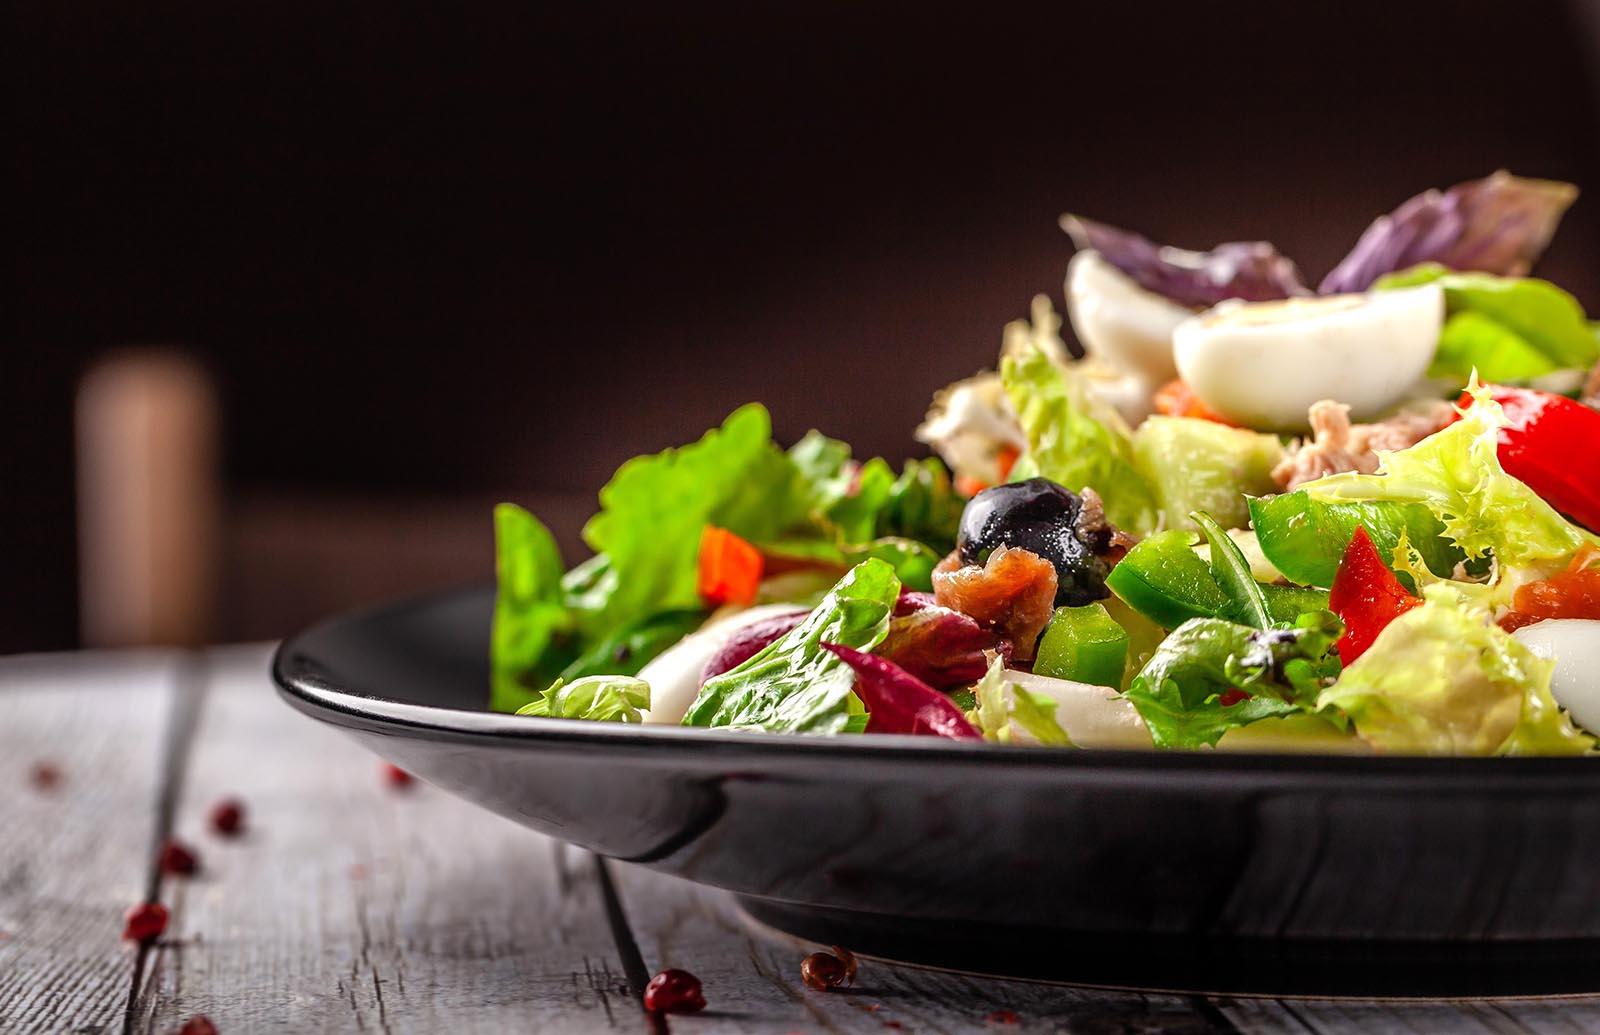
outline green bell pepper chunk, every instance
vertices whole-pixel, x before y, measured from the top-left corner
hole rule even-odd
[[[1231,600],[1219,585],[1208,564],[1192,550],[1193,534],[1177,530],[1152,535],[1137,545],[1113,568],[1105,584],[1128,605],[1163,628],[1172,629],[1193,618],[1230,617]],[[1261,585],[1268,612],[1274,623],[1291,623],[1302,613],[1327,607],[1327,592],[1295,586]]]
[[[1035,673],[1087,684],[1121,688],[1129,646],[1129,635],[1109,614],[1101,603],[1093,603],[1077,607],[1061,607],[1056,610],[1039,643],[1033,668]]]

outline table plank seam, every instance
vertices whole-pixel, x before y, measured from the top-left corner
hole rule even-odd
[[[175,662],[166,728],[161,741],[161,756],[150,842],[146,850],[145,902],[160,902],[164,880],[159,861],[161,846],[172,835],[178,797],[181,792],[199,718],[210,665],[202,655],[191,651],[180,654]],[[142,1020],[150,1023],[154,1019],[145,1016],[153,1006],[153,997],[148,994],[155,987],[165,958],[171,950],[181,975],[181,947],[168,946],[159,940],[139,944],[132,966],[122,1029],[123,1035],[134,1035]],[[181,889],[168,909],[175,913],[182,906]]]
[[[631,995],[645,1015],[651,1035],[668,1035],[670,1028],[665,1015],[644,1009],[644,991],[650,977],[606,861],[602,856],[593,856],[605,913]]]

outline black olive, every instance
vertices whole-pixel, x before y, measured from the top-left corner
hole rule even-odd
[[[1045,478],[1035,478],[985,489],[968,502],[962,514],[957,549],[962,564],[984,564],[992,552],[1002,546],[1025,549],[1051,562],[1058,576],[1057,605],[1080,606],[1109,596],[1104,581],[1110,567],[1080,536],[1078,525],[1083,503],[1077,494]]]

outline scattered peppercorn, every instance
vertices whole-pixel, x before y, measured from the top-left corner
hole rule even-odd
[[[195,874],[199,868],[198,858],[191,848],[176,839],[170,838],[163,843],[158,856],[158,865],[162,874],[186,876]]]
[[[834,944],[831,948],[834,955],[838,957],[845,967],[845,983],[852,986],[854,985],[858,970],[858,964],[855,956],[848,950]]]
[[[169,912],[165,906],[157,902],[145,902],[132,907],[126,912],[125,925],[122,937],[126,940],[143,943],[159,937],[166,929],[169,919]]]
[[[1015,1025],[1019,1023],[1019,1017],[1017,1013],[1008,1009],[1001,1009],[991,1012],[986,1019],[986,1023],[1001,1025]]]
[[[218,1030],[213,1022],[204,1015],[196,1015],[188,1020],[179,1030],[177,1035],[218,1035]]]
[[[643,1002],[646,1009],[653,1012],[668,1013],[693,1013],[704,1009],[706,1004],[700,980],[689,972],[679,969],[667,969],[654,976],[647,985],[643,994]]]
[[[801,961],[801,974],[803,982],[810,988],[820,991],[824,991],[845,985],[848,975],[848,967],[844,961],[831,953],[818,951],[810,954]]]
[[[212,808],[210,814],[210,822],[214,831],[225,836],[235,836],[243,831],[245,815],[244,805],[236,799],[228,798],[217,802]]]
[[[387,784],[398,789],[408,787],[413,783],[414,777],[408,772],[390,763],[383,763],[383,777]]]
[[[29,774],[29,781],[32,787],[41,791],[48,791],[57,788],[62,780],[62,772],[58,766],[48,761],[38,761],[31,766]]]

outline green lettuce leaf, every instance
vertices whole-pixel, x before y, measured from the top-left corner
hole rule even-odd
[[[1317,695],[1337,664],[1331,650],[1344,626],[1328,611],[1304,613],[1291,628],[1258,629],[1221,619],[1199,618],[1182,623],[1160,646],[1124,693],[1148,726],[1155,747],[1189,749],[1215,745],[1226,732],[1264,719],[1318,711]],[[1233,689],[1251,696],[1224,705],[1221,698]]]
[[[701,606],[696,587],[699,544],[704,527],[714,523],[752,541],[775,537],[793,516],[797,481],[795,468],[770,442],[770,417],[762,406],[751,404],[734,411],[721,426],[690,445],[626,461],[599,494],[601,509],[584,527],[584,540],[608,561],[599,589],[588,594],[590,606],[579,614],[585,633],[596,638],[651,614],[665,610],[686,610]]]
[[[559,550],[549,530],[524,508],[507,503],[496,506],[494,514],[498,590],[491,628],[491,708],[501,711],[514,711],[541,696],[543,690],[567,662],[567,652],[551,649],[569,638],[571,624],[562,586],[563,566]]]
[[[1402,539],[1408,540],[1432,574],[1447,578],[1466,555],[1443,535],[1444,524],[1425,504],[1387,501],[1328,502],[1302,490],[1263,499],[1249,499],[1249,511],[1259,544],[1267,559],[1289,580],[1304,585],[1330,587],[1356,527],[1364,527],[1382,556],[1392,558]]]
[[[702,625],[707,617],[706,610],[668,611],[646,617],[596,640],[562,670],[558,678],[569,683],[588,676],[605,675],[631,676],[636,674],[651,660]]]
[[[1518,569],[1541,576],[1562,567],[1590,537],[1570,523],[1525,484],[1505,473],[1498,460],[1498,429],[1506,422],[1501,409],[1487,391],[1474,383],[1468,390],[1474,396],[1462,419],[1406,450],[1380,453],[1379,473],[1370,475],[1354,473],[1336,474],[1301,486],[1310,499],[1324,503],[1381,502],[1423,505],[1443,524],[1443,535],[1462,550],[1469,562],[1492,555],[1496,562],[1501,597],[1508,595],[1516,580],[1505,580],[1506,572]],[[1411,545],[1421,548],[1425,539],[1410,533]]]
[[[1160,514],[1153,488],[1136,465],[1131,435],[1121,417],[1109,406],[1093,398],[1077,374],[1052,362],[1036,345],[1004,358],[1001,372],[1003,383],[1029,445],[1010,473],[1012,481],[1040,475],[1077,492],[1088,486],[1101,496],[1107,516],[1118,528],[1142,535],[1156,529]]]
[[[1538,657],[1491,621],[1489,610],[1473,603],[1452,583],[1438,583],[1424,588],[1424,604],[1396,618],[1318,699],[1319,706],[1342,710],[1363,740],[1386,752],[1438,755],[1583,754],[1594,748],[1594,739],[1576,728],[1556,703],[1548,687],[1554,663]]]
[[[845,662],[820,646],[829,642],[868,652],[884,638],[901,586],[890,564],[871,558],[851,570],[800,625],[740,665],[707,681],[682,722],[686,725],[819,733],[861,732],[868,720],[861,702],[854,692],[855,673]]]
[[[1210,548],[1210,567],[1217,584],[1228,599],[1227,617],[1257,629],[1269,629],[1273,624],[1261,585],[1256,582],[1250,565],[1240,548],[1208,514],[1197,511],[1188,516],[1201,528]]]
[[[1586,368],[1600,358],[1600,350],[1581,305],[1568,293],[1546,281],[1525,277],[1504,277],[1486,273],[1451,271],[1438,264],[1426,264],[1380,278],[1373,287],[1382,290],[1437,282],[1445,292],[1447,319],[1429,376],[1458,378],[1463,384],[1476,368],[1479,377],[1490,382],[1524,381],[1561,369]]]
[[[642,713],[650,708],[651,689],[646,681],[630,676],[597,675],[584,677],[568,683],[558,679],[540,697],[516,710],[519,715],[633,723],[643,722]]]
[[[974,706],[966,716],[988,741],[1000,743],[1036,743],[1046,746],[1073,747],[1073,743],[1056,718],[1058,703],[1046,695],[1034,693],[1013,682],[1004,680],[1004,659],[995,656],[982,680],[974,688]]]

